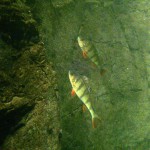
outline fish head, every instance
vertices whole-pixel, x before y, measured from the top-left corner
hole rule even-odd
[[[81,49],[82,50],[87,51],[85,50],[91,46],[91,40],[87,37],[83,38],[82,36],[78,36],[78,43]]]
[[[80,47],[83,48],[85,46],[85,42],[83,38],[80,36],[78,36],[77,40]]]
[[[82,36],[78,36],[77,40],[79,41],[83,41],[83,40]]]
[[[76,80],[76,77],[75,74],[73,73],[74,72],[69,70],[69,78],[71,83],[74,84]]]

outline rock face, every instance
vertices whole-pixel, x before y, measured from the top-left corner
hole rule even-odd
[[[36,16],[39,20],[41,30],[47,49],[53,49],[53,52],[48,51],[48,57],[52,59],[55,63],[55,67],[58,72],[58,76],[60,95],[60,108],[62,123],[63,134],[62,141],[62,149],[87,150],[112,150],[121,149],[125,150],[130,149],[135,149],[139,150],[144,149],[149,149],[150,145],[149,110],[150,105],[149,98],[149,60],[149,32],[149,8],[150,4],[148,0],[135,0],[134,2],[126,1],[109,0],[103,1],[93,1],[88,0],[82,1],[78,0],[67,3],[64,1],[59,0],[56,2],[61,3],[61,7],[57,7],[57,4],[52,1],[39,2],[35,5],[34,9]],[[70,93],[71,87],[68,78],[68,69],[74,69],[78,72],[89,77],[91,86],[94,94],[92,94],[93,98],[94,107],[96,111],[101,117],[102,121],[97,129],[93,130],[91,127],[91,119],[89,113],[83,114],[81,111],[81,107],[82,103],[77,98],[71,98]],[[74,44],[79,32],[81,25],[85,25],[83,31],[85,38],[91,39],[98,51],[100,57],[104,59],[106,65],[108,70],[107,74],[103,77],[99,77],[96,69],[90,68],[90,63],[82,58],[80,48]],[[97,101],[95,100],[97,96]]]
[[[33,19],[30,8],[25,5],[24,2],[15,0],[2,0],[0,3],[0,64],[1,62],[0,71],[0,140],[0,149],[22,150],[25,149],[60,149],[59,138],[60,131],[61,131],[59,123],[59,116],[57,104],[57,98],[56,91],[57,87],[56,80],[56,72],[53,70],[51,62],[47,60],[46,55],[45,49],[43,43],[39,38],[39,33],[36,21]]]
[[[19,49],[20,48],[25,45],[26,45],[27,42],[33,42],[38,41],[38,32],[36,26],[36,22],[33,18],[30,9],[20,1],[10,0],[2,0],[0,3],[1,7],[0,5],[1,22],[0,27],[1,37],[6,43],[10,44],[14,47]]]

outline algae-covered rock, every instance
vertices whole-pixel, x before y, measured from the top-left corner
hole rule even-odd
[[[0,3],[0,64],[1,62],[0,71],[0,140],[0,149],[23,150],[31,149],[48,150],[56,150],[60,149],[59,137],[61,129],[59,122],[59,115],[57,103],[58,98],[58,94],[56,90],[57,85],[56,82],[56,72],[53,70],[52,63],[46,59],[46,53],[43,42],[39,40],[39,32],[37,28],[37,22],[33,19],[30,8],[22,1],[14,0],[2,0]]]
[[[38,34],[39,34],[36,26],[36,22],[33,18],[30,10],[23,2],[15,0],[1,0],[0,3],[0,27],[1,37],[6,43],[11,44],[12,44],[12,46],[19,49],[26,44],[30,42],[34,42],[39,40]]]

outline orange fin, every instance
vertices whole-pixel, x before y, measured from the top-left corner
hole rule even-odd
[[[84,58],[87,58],[87,52],[85,51],[83,51],[82,54]]]
[[[71,94],[73,97],[75,94],[75,93],[74,89],[72,89]]]
[[[85,112],[86,110],[86,105],[84,103],[82,106],[82,111]]]
[[[92,127],[95,128],[97,127],[98,123],[100,120],[101,119],[97,116],[93,118],[92,119]]]

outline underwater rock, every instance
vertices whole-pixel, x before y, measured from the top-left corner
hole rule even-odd
[[[39,41],[39,37],[36,22],[33,18],[29,7],[26,6],[23,2],[15,0],[11,1],[12,0],[5,1],[7,0],[1,0],[0,5],[0,26],[1,38],[8,44],[10,44],[15,48],[19,49],[27,43],[32,42],[37,42]]]
[[[0,3],[0,64],[1,62],[0,71],[0,140],[0,149],[22,150],[31,149],[47,149],[56,150],[60,149],[59,136],[59,115],[57,103],[58,99],[56,95],[55,86],[57,81],[55,72],[53,69],[53,64],[49,62],[46,56],[46,50],[42,41],[39,41],[39,32],[37,28],[37,22],[34,20],[29,7],[25,5],[24,1],[12,0],[1,0]],[[50,136],[48,129],[52,129],[53,132]]]

